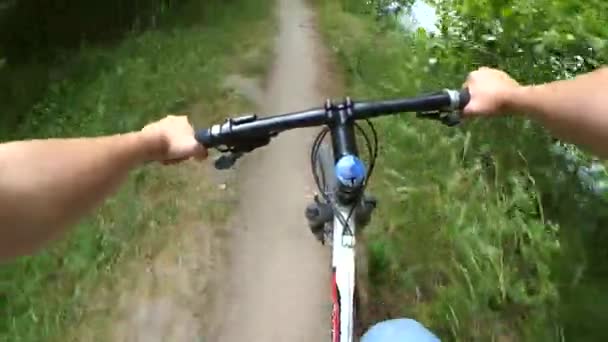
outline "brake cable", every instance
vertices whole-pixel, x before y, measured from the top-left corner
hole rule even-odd
[[[329,128],[325,127],[316,137],[311,150],[311,166],[313,177],[319,192],[327,204],[331,206],[336,216],[345,229],[347,234],[353,235],[352,229],[348,223],[362,200],[374,170],[376,161],[378,154],[378,137],[376,129],[370,120],[365,120],[371,131],[373,139],[373,143],[368,134],[359,124],[355,122],[355,126],[360,134],[364,139],[368,151],[369,163],[369,170],[363,185],[356,195],[355,205],[353,206],[345,219],[337,207],[336,203],[325,191],[322,187],[317,170],[318,156],[322,143],[329,132]],[[323,177],[327,177],[325,171],[322,171]],[[323,179],[323,185],[327,180]]]

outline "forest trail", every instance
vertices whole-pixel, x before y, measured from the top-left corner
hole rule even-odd
[[[190,186],[178,196],[179,206],[188,208],[176,218],[175,226],[159,229],[166,234],[162,242],[140,242],[144,249],[129,261],[119,273],[129,275],[112,284],[102,285],[90,307],[92,312],[66,339],[75,341],[162,342],[211,341],[215,342],[268,341],[310,342],[328,340],[330,332],[330,251],[312,236],[305,220],[304,209],[312,198],[314,186],[309,165],[309,151],[315,132],[314,128],[285,132],[265,148],[259,149],[239,161],[234,171],[215,171],[210,160],[201,171],[200,163],[190,162],[180,167],[168,169],[170,179],[187,182]],[[263,87],[258,80],[239,75],[226,75],[223,87],[231,88],[254,104],[260,113],[275,114],[305,109],[322,103],[331,91],[331,85],[323,84],[321,76],[332,76],[314,19],[314,14],[305,0],[278,0],[276,9],[279,17],[279,29],[275,41],[275,52]],[[233,205],[235,209],[228,225],[200,223],[201,213],[221,215]],[[203,104],[190,108],[194,117],[205,117]]]
[[[223,294],[223,305],[218,314],[219,324],[215,340],[220,342],[261,341],[321,341],[329,339],[330,323],[329,251],[314,239],[307,226],[304,216],[304,208],[311,199],[313,186],[309,163],[309,150],[314,130],[297,130],[282,134],[268,146],[244,158],[238,170],[239,209],[233,229],[230,263],[226,276],[226,287]],[[264,113],[274,114],[305,109],[322,102],[324,97],[319,90],[319,79],[326,72],[324,62],[319,57],[322,50],[319,36],[315,29],[313,12],[304,0],[279,0],[279,32],[275,44],[275,58],[268,79],[260,111]]]

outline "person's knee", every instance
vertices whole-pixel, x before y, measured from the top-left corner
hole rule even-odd
[[[391,341],[398,342],[440,342],[439,338],[438,338],[421,324],[415,320],[409,319],[394,319],[378,323],[370,328],[361,339],[361,342],[387,342]]]

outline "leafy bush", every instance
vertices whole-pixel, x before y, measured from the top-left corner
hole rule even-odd
[[[460,129],[448,129],[405,116],[378,121],[384,146],[373,189],[381,200],[374,224],[367,232],[370,267],[369,275],[372,321],[395,316],[415,316],[448,340],[517,340],[536,341],[559,340],[604,340],[606,334],[602,328],[607,319],[600,313],[607,305],[605,254],[605,202],[582,188],[574,172],[566,167],[563,158],[550,152],[554,139],[535,123],[521,118],[505,118],[465,123]],[[601,23],[607,12],[605,3],[579,4],[569,1],[436,1],[441,18],[441,36],[431,37],[422,31],[406,33],[392,25],[378,24],[375,18],[353,8],[354,0],[320,3],[323,28],[333,49],[343,64],[353,96],[382,98],[412,95],[448,87],[460,87],[468,72],[483,64],[507,70],[521,82],[534,83],[567,77],[593,68],[606,60],[606,46],[602,42],[608,35]]]

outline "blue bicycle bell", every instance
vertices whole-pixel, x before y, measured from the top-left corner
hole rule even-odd
[[[344,186],[352,188],[358,187],[362,185],[366,177],[366,169],[364,163],[357,157],[353,155],[346,155],[339,159],[335,167],[335,170],[338,181]]]

